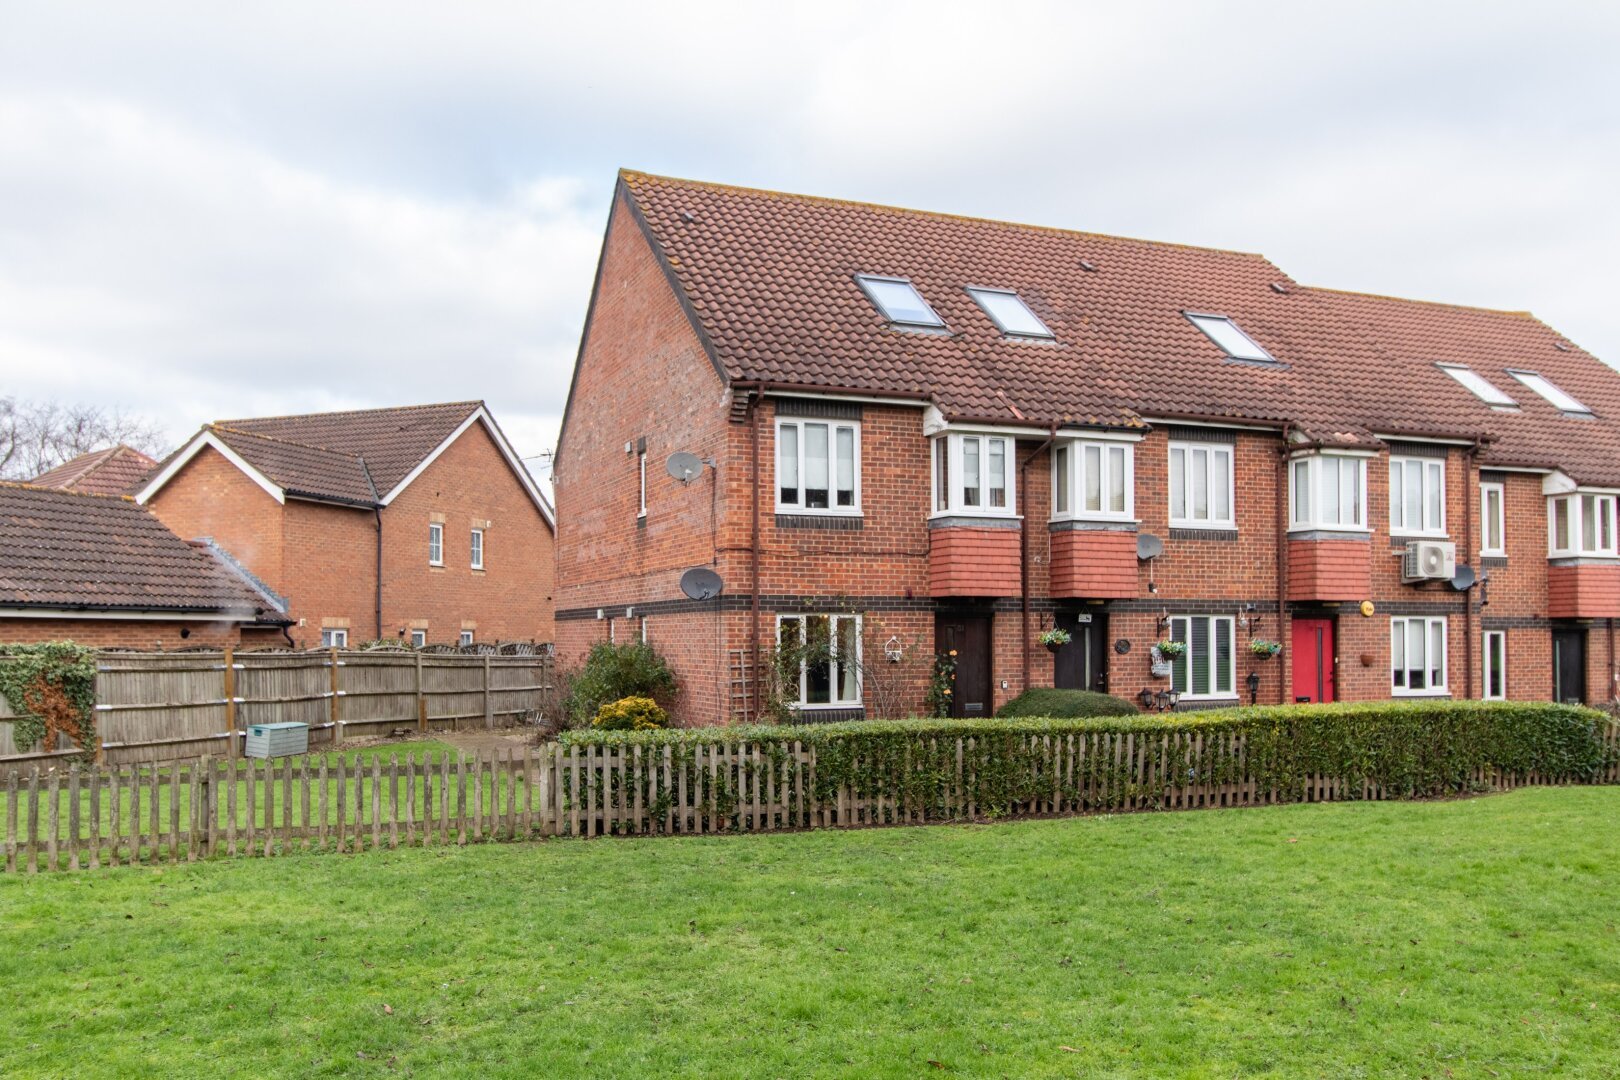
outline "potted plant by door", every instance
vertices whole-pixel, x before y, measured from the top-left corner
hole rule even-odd
[[[1072,636],[1067,630],[1055,627],[1040,634],[1038,640],[1050,651],[1055,653],[1072,641]]]

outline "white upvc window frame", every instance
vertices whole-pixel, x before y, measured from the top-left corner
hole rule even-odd
[[[463,629],[459,632],[458,641],[458,647],[466,647],[474,644],[475,640],[475,631],[467,629]]]
[[[1482,636],[1482,697],[1486,700],[1505,700],[1507,696],[1507,635],[1505,630],[1486,630]],[[1493,680],[1498,684],[1493,690]],[[1493,645],[1500,647],[1493,652]]]
[[[1187,642],[1187,648],[1181,656],[1172,659],[1172,687],[1185,701],[1234,700],[1238,698],[1236,678],[1236,658],[1237,650],[1235,617],[1227,615],[1175,615],[1169,619],[1168,633],[1169,639]],[[1195,621],[1207,623],[1206,646],[1208,650],[1209,682],[1207,691],[1200,692],[1193,689],[1193,668],[1194,654],[1192,625]],[[1217,645],[1217,626],[1225,629],[1228,653],[1225,664],[1220,666]],[[1223,676],[1226,685],[1224,689],[1220,686]]]
[[[1448,535],[1446,521],[1446,458],[1409,455],[1391,455],[1389,461],[1389,484],[1388,491],[1390,536],[1395,537],[1443,538]],[[1408,474],[1416,470],[1419,480],[1419,523],[1415,528],[1409,523],[1405,494]],[[1438,476],[1438,494],[1436,499],[1430,491]]]
[[[1591,409],[1545,375],[1535,371],[1520,369],[1506,369],[1508,374],[1566,416],[1587,417],[1593,415]]]
[[[1125,440],[1077,438],[1060,440],[1053,445],[1051,459],[1052,497],[1051,520],[1067,520],[1121,522],[1135,522],[1134,489],[1134,442]],[[1091,507],[1092,479],[1096,475],[1096,509]]]
[[[988,432],[943,432],[930,439],[931,503],[934,516],[1016,517],[1018,513],[1016,485],[1017,467],[1017,440],[1015,435]],[[990,505],[993,495],[991,463],[999,453],[1003,484],[1003,506]],[[975,490],[966,487],[968,460],[976,455],[979,484]],[[977,492],[976,501],[970,502],[967,495],[971,489]]]
[[[916,283],[907,278],[873,274],[856,274],[857,283],[868,300],[888,325],[933,330],[942,330],[946,328],[945,321],[922,294]],[[927,315],[923,318],[901,318],[892,313],[880,298],[881,287],[886,285],[901,286],[908,288]]]
[[[1367,484],[1367,456],[1325,452],[1296,456],[1289,461],[1289,518],[1291,531],[1324,531],[1366,534],[1370,529]],[[1347,507],[1345,496],[1347,476],[1352,478],[1357,493],[1353,507]],[[1334,513],[1328,513],[1327,488],[1331,477]],[[1343,520],[1347,509],[1353,510],[1354,520],[1348,523]]]
[[[482,571],[485,567],[484,549],[485,535],[485,530],[480,527],[470,529],[469,542],[469,556],[471,569]]]
[[[775,496],[776,512],[782,514],[854,517],[862,515],[862,446],[860,421],[791,416],[777,418],[775,430]],[[812,428],[826,428],[828,481],[826,507],[808,507],[806,491],[808,430]],[[840,433],[848,431],[852,442],[852,505],[839,506],[838,445]],[[793,465],[797,502],[784,502],[784,429],[792,428],[795,457]]]
[[[1616,498],[1614,494],[1577,489],[1573,492],[1548,497],[1548,558],[1607,557],[1620,557],[1620,549],[1617,545]],[[1568,515],[1565,537],[1559,537],[1561,510]],[[1588,543],[1588,531],[1592,539]]]
[[[1054,333],[1033,310],[1017,291],[1009,289],[974,286],[967,286],[966,290],[977,305],[1005,337],[1038,340],[1053,340]],[[992,297],[1009,298],[1027,317],[1034,328],[1014,328],[994,310]]]
[[[1397,697],[1437,697],[1449,695],[1448,655],[1449,651],[1449,624],[1447,616],[1393,616],[1390,620],[1391,664],[1391,695]],[[1413,644],[1421,644],[1423,649],[1423,667],[1413,669],[1411,652]],[[1416,680],[1424,684],[1414,689],[1410,684]],[[1414,672],[1422,673],[1419,680],[1410,678]],[[1433,654],[1437,644],[1439,653],[1437,664]],[[1418,629],[1418,637],[1413,636],[1414,627]]]
[[[1481,481],[1480,486],[1480,521],[1481,525],[1480,540],[1480,556],[1485,557],[1507,557],[1506,528],[1505,484],[1499,481]],[[1491,543],[1493,531],[1495,535],[1495,543]]]
[[[444,524],[435,522],[429,524],[428,561],[430,566],[444,566]]]
[[[410,641],[413,648],[422,648],[426,646],[427,642],[427,630],[423,628],[410,629]]]
[[[827,619],[831,658],[828,663],[828,701],[812,702],[808,701],[810,664],[801,656],[799,667],[798,693],[792,707],[802,711],[857,708],[863,705],[863,681],[861,660],[863,651],[863,618],[860,614],[820,612],[778,613],[776,642],[781,643],[784,625],[796,624],[798,644],[803,645],[810,620]],[[855,656],[852,664],[840,655],[839,640],[839,625],[847,621],[853,623]],[[853,697],[842,695],[845,672],[853,676]]]
[[[1169,442],[1167,451],[1169,472],[1168,493],[1169,525],[1178,528],[1236,531],[1236,519],[1235,480],[1236,446],[1233,442],[1203,441],[1192,439],[1174,439]],[[1216,489],[1213,464],[1220,456],[1226,460],[1224,493],[1226,516],[1216,517]],[[1198,456],[1203,454],[1206,518],[1194,517]],[[1182,511],[1177,513],[1177,491],[1182,495]],[[1182,455],[1182,463],[1178,466],[1177,455]]]
[[[1249,363],[1277,364],[1277,360],[1257,341],[1240,326],[1233,317],[1222,314],[1186,310],[1181,313],[1208,340],[1230,360]],[[1233,334],[1226,341],[1222,341],[1219,328],[1223,325]]]
[[[348,628],[321,628],[321,648],[348,648]]]
[[[638,518],[645,518],[647,514],[647,454],[646,450],[639,450],[638,455],[638,482],[639,486],[638,505]]]

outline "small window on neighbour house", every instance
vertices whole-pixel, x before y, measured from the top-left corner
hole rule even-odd
[[[939,513],[963,513],[1010,516],[1016,512],[1013,478],[1017,441],[1011,436],[968,434],[947,434],[934,437],[933,463],[934,471],[934,512]]]
[[[1367,519],[1366,508],[1365,458],[1356,456],[1315,454],[1294,459],[1291,468],[1291,528],[1365,531]]]
[[[1392,457],[1390,461],[1389,506],[1391,534],[1444,536],[1446,531],[1445,508],[1444,459],[1418,457]]]
[[[1015,291],[969,287],[967,292],[1005,335],[1017,337],[1052,338],[1052,332],[1034,313]]]
[[[326,648],[346,648],[348,644],[348,629],[334,628],[324,628],[321,632],[321,647]]]
[[[429,525],[429,538],[428,549],[429,561],[431,565],[443,565],[443,524],[434,523]]]
[[[1391,619],[1392,677],[1392,693],[1400,696],[1439,695],[1447,692],[1447,619],[1443,617],[1397,617]]]
[[[1509,369],[1507,373],[1562,412],[1579,415],[1591,415],[1590,409],[1545,377],[1535,372]]]
[[[911,282],[906,279],[859,275],[857,281],[871,302],[889,322],[902,325],[924,327],[944,327],[944,322],[923,298]]]
[[[1189,313],[1185,316],[1231,359],[1259,362],[1275,362],[1274,358],[1262,347],[1251,338],[1228,317],[1215,315]]]
[[[460,632],[459,639],[459,645],[463,647],[474,645],[474,631],[464,629]]]
[[[1499,482],[1485,482],[1480,485],[1481,497],[1481,556],[1506,556],[1505,537],[1505,486]]]
[[[480,570],[484,568],[484,529],[474,527],[471,531],[470,540],[470,562],[471,568]]]
[[[1505,682],[1507,664],[1506,653],[1506,633],[1502,631],[1488,631],[1484,634],[1483,649],[1483,698],[1490,700],[1498,700],[1507,698]]]
[[[427,639],[427,633],[425,629],[414,629],[410,631],[411,646],[418,648],[426,647]]]
[[[860,510],[859,481],[859,423],[852,421],[782,420],[777,422],[777,512],[847,514],[857,514]]]
[[[1554,497],[1549,500],[1549,553],[1550,557],[1614,556],[1620,553],[1616,545],[1616,497],[1611,495],[1576,492],[1572,494]]]
[[[1170,447],[1170,525],[1197,528],[1235,528],[1233,505],[1233,445],[1227,444],[1186,442],[1171,442]]]
[[[1134,513],[1134,445],[1128,442],[1107,440],[1074,440],[1055,445],[1053,452],[1053,517],[1082,519],[1131,520]]]
[[[647,452],[641,449],[638,453],[639,494],[639,504],[638,517],[645,517],[647,513]]]

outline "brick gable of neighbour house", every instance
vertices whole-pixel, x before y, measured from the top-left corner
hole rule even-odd
[[[469,634],[474,642],[551,641],[554,554],[551,510],[481,402],[224,421],[209,426],[156,470],[140,497],[181,535],[207,537],[286,597],[295,622],[290,634],[301,647],[337,641],[355,645],[374,638],[454,645]],[[438,529],[440,560],[430,560],[429,533]],[[473,565],[473,530],[479,534],[482,566]]]
[[[1264,257],[621,173],[559,449],[560,649],[576,659],[591,642],[647,628],[683,678],[682,722],[723,722],[760,716],[762,681],[746,665],[788,635],[817,635],[835,644],[790,689],[806,718],[920,710],[935,653],[957,652],[955,711],[987,714],[1028,686],[1089,686],[1156,706],[1414,695],[1550,697],[1560,662],[1559,696],[1604,701],[1613,695],[1612,619],[1619,616],[1613,466],[1620,454],[1620,377],[1528,316],[1349,295],[1297,285]],[[1007,334],[974,289],[1013,292],[1036,321],[1030,334]],[[693,602],[679,593],[681,570],[712,565],[726,582],[720,598]],[[711,457],[715,466],[684,486],[663,474],[663,460],[676,449]],[[1513,372],[1538,372],[1588,407],[1580,416],[1551,406]],[[1513,409],[1492,408],[1452,369],[1464,365],[1516,393]],[[901,322],[888,319],[866,277],[916,292]],[[1549,520],[1575,513],[1569,549],[1549,552]],[[1409,558],[1464,568],[1456,578],[1404,574]],[[1502,550],[1483,550],[1488,499],[1506,536]],[[1187,659],[1164,662],[1154,644],[1170,637],[1188,645]],[[1035,636],[1056,625],[1074,640],[1050,653]],[[644,451],[647,515],[640,516]]]

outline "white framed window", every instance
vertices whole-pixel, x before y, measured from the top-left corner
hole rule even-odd
[[[1171,441],[1169,451],[1169,484],[1170,504],[1169,519],[1171,525],[1198,528],[1235,528],[1233,484],[1233,444]]]
[[[645,450],[641,450],[638,454],[639,495],[638,500],[639,506],[638,517],[645,517],[647,513],[647,454]]]
[[[463,629],[459,635],[459,645],[465,647],[473,645],[475,634],[473,630]]]
[[[1439,368],[1486,403],[1497,409],[1516,410],[1518,406],[1514,399],[1481,375],[1465,365],[1447,364],[1437,364]]]
[[[1235,676],[1234,621],[1231,616],[1177,616],[1170,619],[1170,638],[1187,644],[1185,652],[1172,660],[1172,688],[1185,699],[1196,700],[1236,697]]]
[[[945,323],[924,299],[909,280],[871,275],[858,275],[856,280],[871,302],[889,322],[901,325],[940,328]]]
[[[1447,693],[1447,618],[1442,617],[1395,617],[1391,619],[1392,679],[1392,693],[1397,696],[1435,696]]]
[[[1591,410],[1578,400],[1542,375],[1531,371],[1508,369],[1508,374],[1562,412],[1583,415],[1591,415]]]
[[[1389,471],[1390,530],[1392,535],[1444,536],[1446,532],[1445,509],[1445,459],[1417,457],[1391,457]]]
[[[471,568],[480,570],[484,569],[484,530],[480,528],[473,528],[470,535],[470,562]]]
[[[1481,556],[1506,556],[1505,535],[1505,488],[1501,482],[1482,482],[1480,486],[1481,504]]]
[[[1010,436],[953,433],[935,436],[933,440],[933,469],[934,511],[938,513],[968,513],[982,515],[1013,516],[1016,512],[1014,476],[1016,461],[1016,440]]]
[[[789,513],[860,514],[860,424],[854,421],[834,421],[791,418],[777,420],[777,511]]]
[[[1314,529],[1344,531],[1363,531],[1367,530],[1366,457],[1328,454],[1313,454],[1293,459],[1290,468],[1290,521],[1292,529]]]
[[[323,628],[321,632],[321,647],[326,648],[346,648],[348,644],[348,630],[343,628]]]
[[[797,705],[801,708],[851,707],[862,704],[860,665],[862,620],[860,615],[798,614],[778,616],[778,640],[789,669],[783,672],[787,690],[791,695],[793,677],[797,677]]]
[[[1070,440],[1054,444],[1052,452],[1053,507],[1052,516],[1058,519],[1134,520],[1134,443],[1109,440]]]
[[[436,566],[442,566],[444,553],[443,542],[443,524],[434,523],[429,525],[428,550],[429,564]]]
[[[1229,358],[1258,362],[1275,362],[1274,358],[1261,346],[1250,337],[1229,317],[1219,315],[1184,312],[1185,317],[1216,344]]]
[[[1053,338],[1052,332],[1034,313],[1016,292],[1009,290],[967,287],[969,294],[1003,334],[1016,337]]]
[[[411,646],[418,648],[426,647],[427,642],[427,631],[424,629],[414,629],[410,631]]]
[[[1506,698],[1506,674],[1507,668],[1505,631],[1486,631],[1483,636],[1483,697],[1488,700],[1501,700]]]
[[[1615,495],[1576,492],[1576,493],[1549,498],[1549,557],[1617,556],[1615,518]]]
[[[640,643],[644,645],[649,643],[649,632],[650,620],[645,616],[640,617],[639,637]]]

